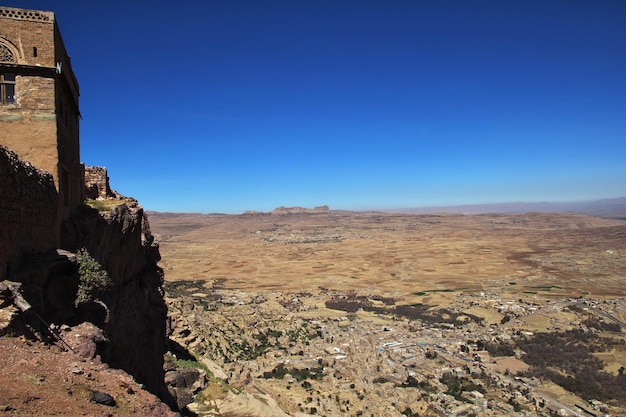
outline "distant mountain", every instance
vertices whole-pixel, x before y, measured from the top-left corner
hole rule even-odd
[[[450,206],[437,206],[393,209],[381,210],[386,212],[395,213],[425,214],[432,213],[454,213],[471,214],[494,213],[513,213],[538,212],[562,212],[579,213],[608,218],[617,218],[626,219],[626,197],[598,200],[590,201],[566,202],[540,202],[530,203],[526,202],[506,203],[481,204]]]
[[[295,206],[297,207],[287,207],[281,206],[273,210],[270,214],[279,214],[277,215],[286,214],[311,214],[328,213],[330,208],[326,205],[322,206],[319,206],[312,209],[301,207]]]

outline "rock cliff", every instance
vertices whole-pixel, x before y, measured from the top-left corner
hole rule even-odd
[[[8,294],[0,304],[0,334],[24,335],[42,340],[63,341],[50,330],[62,325],[74,326],[86,321],[96,324],[103,332],[103,338],[97,344],[96,355],[109,365],[126,371],[148,390],[171,404],[171,397],[164,383],[163,357],[166,351],[166,325],[167,309],[163,296],[163,272],[156,264],[160,259],[158,243],[152,236],[147,218],[142,207],[133,199],[108,200],[106,209],[100,211],[85,205],[81,207],[60,227],[56,222],[58,197],[52,177],[48,174],[19,159],[13,152],[0,147],[0,281],[7,280],[6,290]],[[75,254],[83,250],[106,271],[108,283],[94,298],[82,303],[76,303],[81,283],[80,262]]]
[[[167,311],[162,292],[163,272],[156,264],[160,259],[158,243],[152,236],[147,218],[141,206],[131,200],[129,204],[113,206],[109,212],[103,212],[87,207],[81,208],[65,226],[63,233],[64,245],[76,248],[85,248],[102,266],[108,273],[112,282],[110,290],[101,296],[101,325],[108,339],[107,343],[102,345],[99,352],[103,360],[113,367],[125,370],[131,374],[150,391],[167,400],[169,395],[164,383],[163,356],[166,351],[166,338],[165,327]]]

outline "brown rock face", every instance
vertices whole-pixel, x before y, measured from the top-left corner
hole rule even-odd
[[[67,244],[77,248],[83,247],[107,270],[112,282],[112,289],[100,297],[107,310],[107,317],[102,325],[109,342],[104,345],[100,353],[102,360],[113,367],[122,369],[131,374],[149,390],[165,400],[170,398],[164,383],[163,356],[166,350],[165,323],[167,312],[162,293],[163,273],[156,263],[160,258],[157,241],[152,237],[147,219],[142,208],[137,204],[115,206],[107,213],[100,213],[96,210],[85,207],[66,226],[63,234]]]
[[[14,281],[32,310],[20,315],[11,305],[0,307],[0,332],[40,337],[51,337],[45,322],[58,324],[90,321],[102,328],[105,339],[98,346],[98,355],[112,367],[120,368],[131,374],[150,391],[168,401],[170,397],[164,383],[163,356],[166,350],[165,324],[167,311],[162,293],[163,272],[156,264],[160,257],[158,244],[152,236],[148,222],[143,210],[134,200],[126,199],[129,204],[115,206],[108,212],[102,212],[83,206],[60,227],[57,221],[58,194],[52,176],[19,159],[15,153],[0,147],[0,280]],[[74,252],[85,247],[89,253],[107,272],[111,280],[110,289],[98,296],[99,300],[81,305],[77,310],[74,304],[79,286],[79,266]],[[12,301],[5,297],[0,304]]]

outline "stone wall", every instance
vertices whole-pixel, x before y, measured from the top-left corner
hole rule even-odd
[[[15,75],[15,102],[0,105],[0,122],[2,129],[0,144],[14,151],[19,157],[52,174],[58,191],[57,226],[81,205],[83,200],[83,167],[80,161],[79,138],[79,88],[53,12],[0,7],[0,43],[5,51],[10,51],[0,63],[0,73]]]
[[[89,166],[85,166],[85,198],[90,199],[103,199],[115,197],[110,187],[108,172],[105,167]]]
[[[35,16],[19,9],[0,7],[0,41],[13,52],[15,61],[6,63],[7,67],[2,68],[2,72],[16,74],[16,103],[0,106],[0,118],[3,133],[0,144],[9,148],[22,159],[52,174],[58,187],[57,169],[58,159],[56,114],[55,109],[55,85],[54,70],[55,64],[54,29],[54,14],[49,12],[39,12]],[[36,67],[42,70],[40,74],[31,73],[23,74],[24,69]]]
[[[35,66],[52,67],[56,65],[55,59],[54,38],[54,27],[55,17],[53,12],[27,10],[0,6],[0,22],[2,22],[2,35],[7,41],[11,43],[12,49],[17,51],[17,62],[21,64],[27,64]]]
[[[56,224],[57,193],[52,176],[48,173],[37,169],[27,162],[21,161],[14,152],[0,146],[0,280],[5,278],[12,272],[23,255],[44,251],[58,246],[60,237]]]

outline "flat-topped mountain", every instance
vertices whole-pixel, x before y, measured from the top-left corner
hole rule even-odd
[[[297,206],[293,207],[287,207],[281,206],[273,210],[270,214],[278,214],[276,215],[285,214],[310,214],[323,213],[327,213],[330,211],[329,206],[325,205],[323,206],[319,206],[312,209]]]
[[[586,201],[564,202],[514,202],[506,203],[474,204],[447,206],[437,206],[410,208],[403,208],[384,210],[388,212],[418,214],[441,213],[481,214],[488,213],[524,213],[536,211],[537,212],[558,212],[579,213],[608,218],[626,218],[626,197]]]

